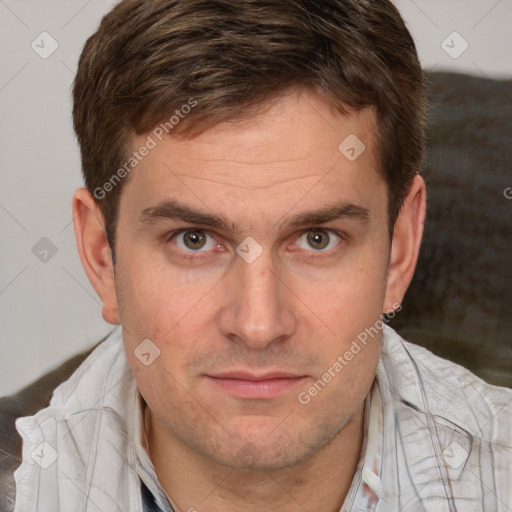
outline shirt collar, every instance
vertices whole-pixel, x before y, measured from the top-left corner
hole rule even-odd
[[[145,436],[143,425],[143,417],[145,410],[145,401],[137,389],[137,397],[135,407],[135,424],[134,433],[135,437],[134,441],[137,460],[136,465],[136,469],[137,473],[148,489],[152,493],[159,508],[164,512],[175,512],[158,478],[153,464],[143,443]]]
[[[383,427],[383,402],[378,379],[375,378],[365,403],[363,439],[360,458],[350,487],[340,512],[348,512],[354,510],[369,512],[375,511],[382,494],[382,487],[381,478],[384,442]]]

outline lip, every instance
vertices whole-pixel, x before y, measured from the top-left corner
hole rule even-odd
[[[237,398],[250,399],[257,399],[261,400],[273,398],[291,391],[298,386],[304,383],[309,376],[293,374],[282,372],[269,372],[262,374],[256,374],[244,371],[232,371],[214,375],[206,375],[207,380],[217,389]]]

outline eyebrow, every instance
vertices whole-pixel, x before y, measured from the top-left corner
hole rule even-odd
[[[154,206],[146,208],[139,214],[139,222],[149,225],[169,220],[180,220],[184,222],[205,226],[216,229],[234,233],[239,231],[234,223],[221,215],[209,213],[192,208],[175,200],[165,200]],[[290,218],[286,224],[292,227],[323,224],[328,222],[343,219],[366,223],[370,218],[370,209],[357,204],[343,201],[338,203],[329,205],[319,209],[298,214]]]

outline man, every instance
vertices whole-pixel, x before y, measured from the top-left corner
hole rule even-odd
[[[425,84],[412,39],[395,8],[387,1],[268,1],[124,0],[106,16],[83,50],[74,86],[74,124],[80,145],[86,187],[74,193],[73,210],[77,245],[85,271],[103,303],[103,318],[118,327],[55,392],[49,407],[15,423],[23,442],[23,460],[16,473],[16,511],[90,510],[111,511],[399,511],[504,511],[512,508],[512,391],[487,385],[467,371],[401,339],[383,320],[396,314],[413,275],[421,243],[426,206],[425,184],[420,175],[424,151]]]

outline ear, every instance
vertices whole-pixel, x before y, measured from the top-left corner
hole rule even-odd
[[[395,225],[391,248],[386,291],[384,303],[384,312],[395,310],[397,305],[401,303],[415,271],[423,235],[426,212],[426,188],[422,176],[416,175],[413,180],[409,191],[402,206]]]
[[[112,324],[120,324],[114,276],[114,269],[111,252],[105,232],[103,215],[94,199],[86,188],[80,188],[74,192],[72,203],[73,221],[78,251],[84,269],[88,278],[103,304],[102,315],[105,321]]]

